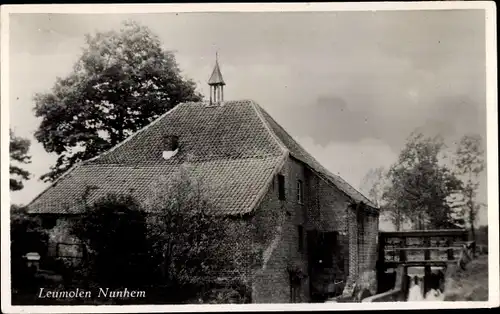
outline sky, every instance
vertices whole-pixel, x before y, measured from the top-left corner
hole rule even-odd
[[[33,114],[33,94],[50,91],[57,77],[63,77],[69,74],[83,47],[85,34],[121,28],[120,22],[131,19],[149,27],[160,39],[165,49],[175,51],[177,61],[184,75],[198,83],[198,90],[208,97],[207,81],[215,62],[215,52],[218,51],[221,70],[227,85],[224,92],[226,100],[251,99],[257,102],[301,144],[329,170],[340,175],[355,187],[360,188],[366,173],[371,169],[382,166],[387,168],[395,161],[411,131],[419,130],[429,135],[440,134],[452,150],[458,139],[466,133],[480,134],[486,141],[486,99],[485,18],[483,10],[308,12],[265,13],[166,13],[125,15],[117,14],[10,14],[10,97],[10,122],[15,134],[31,139],[32,163],[24,167],[34,174],[23,190],[11,193],[11,202],[25,205],[48,186],[38,179],[56,161],[56,156],[47,154],[33,136],[40,122]],[[486,204],[486,171],[481,178],[479,199]],[[487,224],[487,210],[480,212],[480,224]]]

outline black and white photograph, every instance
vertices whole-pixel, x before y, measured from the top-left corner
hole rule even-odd
[[[496,53],[496,11],[494,2],[448,1],[412,3],[286,4],[249,4],[133,5],[43,5],[1,6],[2,130],[2,309],[5,313],[71,311],[91,312],[114,309],[125,313],[190,305],[194,311],[207,311],[207,307],[226,306],[225,310],[285,305],[284,309],[329,309],[465,307],[472,300],[475,307],[499,306],[498,213],[498,149]]]

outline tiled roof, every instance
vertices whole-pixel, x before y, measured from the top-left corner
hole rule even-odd
[[[147,199],[153,184],[162,178],[173,177],[182,167],[189,166],[193,174],[202,181],[215,205],[223,214],[243,214],[252,211],[266,191],[272,177],[281,167],[285,157],[290,154],[308,165],[356,201],[362,201],[370,205],[368,200],[337,176],[333,175],[324,168],[302,148],[260,107],[252,101],[229,101],[220,105],[210,106],[204,103],[187,103],[179,105],[111,150],[81,164],[68,171],[28,205],[29,211],[35,213],[78,213],[82,208],[82,197],[89,186],[87,201],[91,202],[109,193],[130,193],[140,200]],[[178,136],[180,147],[179,152],[167,161],[162,157],[164,138],[172,135]]]
[[[163,117],[157,120],[141,131],[137,132],[133,137],[95,159],[94,163],[144,164],[178,164],[188,161],[193,162],[240,158],[260,158],[268,156],[281,156],[283,152],[258,116],[252,103],[248,101],[230,101],[221,105],[209,106],[203,103],[186,103],[179,105]],[[167,161],[162,158],[163,147],[157,143],[162,143],[164,136],[175,135],[179,136],[180,151],[175,157]]]
[[[48,190],[30,205],[31,213],[79,213],[83,208],[83,197],[88,189],[87,202],[91,203],[110,193],[127,193],[135,197],[139,201],[145,201],[150,195],[155,183],[173,178],[180,170],[181,165],[141,165],[137,166],[129,165],[105,164],[89,163],[76,168]],[[195,178],[203,183],[203,187],[208,187],[207,195],[224,214],[242,214],[251,212],[263,188],[267,186],[276,166],[284,157],[267,157],[264,158],[230,159],[184,164]]]

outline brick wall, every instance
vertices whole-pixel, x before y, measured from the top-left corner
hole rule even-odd
[[[259,240],[265,248],[269,248],[275,239],[277,244],[269,256],[264,269],[257,270],[254,275],[252,302],[258,303],[281,302],[290,303],[290,281],[286,266],[292,265],[300,267],[307,276],[302,280],[296,302],[309,302],[309,282],[307,244],[307,231],[315,230],[324,232],[333,231],[338,231],[340,235],[347,235],[354,230],[358,230],[354,220],[347,224],[347,212],[348,199],[343,193],[311,172],[301,163],[289,158],[279,173],[285,177],[285,192],[286,200],[278,200],[278,181],[276,177],[270,186],[269,190],[254,215],[253,222],[265,230]],[[346,273],[339,276],[345,276],[349,273],[358,273],[352,269],[358,264],[354,258],[356,250],[349,249],[350,256],[345,261],[344,269]],[[297,200],[297,180],[301,180],[303,184],[303,202],[301,205]],[[343,240],[350,243],[340,243],[340,245],[350,245],[355,248],[357,241],[355,237],[341,236]],[[301,252],[299,248],[298,229],[299,224],[304,229],[302,242],[303,246]]]
[[[373,270],[375,269],[375,267],[377,256],[377,247],[378,225],[378,216],[365,214],[363,218],[363,225],[360,232],[360,245],[359,249],[360,253],[360,271]]]
[[[347,286],[344,292],[345,297],[350,297],[354,288],[354,284],[361,274],[366,272],[375,270],[377,257],[378,223],[378,214],[371,213],[363,208],[360,208],[360,215],[358,218],[357,210],[353,205],[347,209],[347,229],[349,245],[349,273],[347,282]]]
[[[302,180],[304,188],[303,196],[307,198],[306,187],[306,173],[301,164],[288,160],[279,173],[285,177],[285,200],[278,200],[278,182],[277,177],[274,178],[269,190],[254,215],[253,222],[263,229],[262,236],[257,236],[265,248],[270,248],[274,239],[278,244],[272,249],[264,267],[256,271],[253,283],[252,303],[289,303],[291,299],[291,288],[289,275],[287,270],[288,266],[297,265],[307,274],[307,242],[305,236],[306,198],[301,205],[297,199],[297,180]],[[296,302],[307,302],[309,294],[309,281],[305,277],[298,288]],[[299,250],[299,226],[305,227],[302,241],[303,245],[302,250]]]
[[[349,258],[348,262],[349,266],[348,281],[350,283],[356,280],[358,274],[359,266],[359,253],[357,248],[358,246],[358,226],[355,209],[349,207],[346,211],[347,213],[347,230],[349,245]]]

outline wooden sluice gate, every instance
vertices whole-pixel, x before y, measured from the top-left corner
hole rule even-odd
[[[378,294],[363,300],[363,302],[376,302],[405,301],[408,295],[408,290],[410,286],[410,279],[409,269],[423,269],[423,274],[416,276],[423,277],[423,295],[431,289],[436,289],[439,281],[444,280],[444,275],[449,265],[454,264],[461,264],[464,254],[474,255],[474,242],[468,242],[468,230],[462,229],[454,230],[429,230],[386,232],[379,232],[377,271]]]

